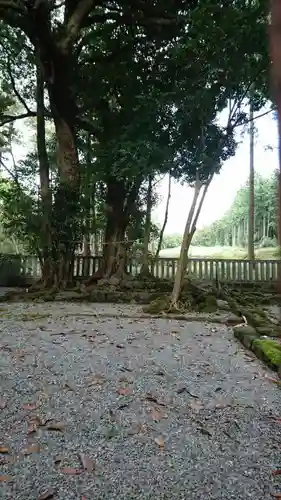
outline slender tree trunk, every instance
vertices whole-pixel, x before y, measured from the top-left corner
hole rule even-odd
[[[168,188],[168,192],[167,196],[165,212],[163,224],[159,235],[159,239],[157,249],[155,255],[155,261],[158,257],[162,246],[163,238],[168,219],[169,209],[171,194],[171,182],[172,178],[170,173],[169,175]]]
[[[255,260],[254,241],[254,235],[255,229],[254,225],[255,219],[255,202],[254,195],[255,197],[254,176],[254,119],[253,121],[254,116],[253,107],[250,102],[250,117],[249,115],[250,121],[250,162],[249,185],[249,203],[248,226],[248,260]]]
[[[144,237],[143,260],[142,265],[141,274],[148,276],[150,273],[148,260],[149,256],[149,246],[151,227],[151,223],[152,201],[152,182],[153,178],[151,174],[148,177],[147,200],[146,198],[146,215],[145,220]]]
[[[192,204],[189,213],[184,231],[180,254],[175,278],[173,290],[171,296],[171,306],[175,307],[177,304],[181,290],[182,283],[186,269],[187,257],[188,246],[190,239],[191,224],[193,218],[201,188],[201,184],[198,179],[195,184],[194,193]]]
[[[91,206],[92,204],[92,217],[91,232],[93,236],[94,248],[94,255],[97,256],[99,255],[99,237],[97,227],[96,205],[96,183],[94,183],[92,195],[92,201]]]
[[[178,266],[173,289],[171,297],[171,307],[177,307],[177,304],[181,291],[184,275],[186,271],[188,259],[188,253],[197,224],[207,192],[214,175],[212,172],[204,187],[204,189],[200,201],[196,210],[197,203],[202,185],[198,180],[195,185],[194,195],[193,200],[186,224],[183,238]]]
[[[37,140],[37,148],[39,164],[40,191],[42,215],[42,224],[40,237],[41,243],[42,280],[44,285],[48,287],[52,264],[52,238],[51,234],[52,218],[52,195],[50,187],[50,183],[49,172],[50,174],[49,161],[46,146],[45,121],[44,84],[44,76],[38,56],[37,55],[36,73],[37,81],[36,92],[37,114],[37,132],[36,136]]]
[[[270,8],[271,22],[269,32],[270,53],[272,62],[271,67],[272,85],[275,102],[277,107],[278,125],[279,151],[279,166],[278,189],[278,241],[280,250],[281,252],[281,4],[280,0],[270,0]],[[281,261],[279,264],[279,293],[281,297]],[[281,321],[281,303],[280,305],[280,323]]]

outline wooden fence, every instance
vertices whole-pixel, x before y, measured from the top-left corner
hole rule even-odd
[[[278,279],[278,273],[281,272],[281,262],[277,260],[257,260],[253,261],[245,260],[207,259],[198,259],[194,258],[189,260],[188,264],[189,274],[197,278],[205,280],[215,280],[217,277],[220,282],[254,282],[258,281],[263,282],[276,282]],[[75,258],[74,273],[74,277],[78,279],[92,276],[98,268],[102,257],[84,257],[80,256]],[[177,269],[178,259],[160,258],[151,263],[150,269],[153,275],[159,278],[170,279],[174,278]],[[37,257],[23,256],[21,260],[22,274],[36,278],[40,276],[40,266]],[[139,274],[141,267],[141,263],[140,259],[133,258],[128,260],[127,271],[134,275]]]

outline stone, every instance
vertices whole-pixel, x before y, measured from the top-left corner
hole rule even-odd
[[[233,314],[231,315],[229,315],[226,320],[226,324],[231,326],[232,325],[242,324],[241,323],[242,319],[238,316]]]
[[[233,328],[234,334],[234,336],[244,343],[245,336],[246,337],[252,337],[257,338],[258,336],[255,329],[249,325],[238,325]]]
[[[228,311],[229,309],[230,311],[230,307],[227,301],[225,300],[217,299],[217,305],[219,309]]]

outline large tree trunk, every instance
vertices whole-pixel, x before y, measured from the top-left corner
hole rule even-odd
[[[146,207],[145,227],[144,230],[144,242],[141,274],[145,276],[150,276],[149,263],[148,261],[149,257],[149,246],[151,227],[151,223],[152,201],[152,182],[153,178],[152,175],[149,175],[148,180]]]
[[[135,182],[128,184],[125,179],[117,179],[111,176],[107,181],[106,204],[106,225],[104,238],[102,266],[93,277],[93,281],[100,278],[109,278],[113,276],[122,279],[127,275],[127,247],[125,234],[129,223],[132,208],[136,200],[141,182],[141,179],[136,179]]]
[[[70,55],[61,52],[53,59],[52,76],[46,79],[51,109],[55,127],[57,143],[57,158],[59,183],[54,196],[52,223],[52,264],[49,276],[49,285],[60,288],[69,285],[73,280],[73,265],[75,248],[81,236],[78,230],[78,223],[80,192],[80,172],[76,139],[76,113],[75,98],[72,93],[71,79],[72,73],[72,63]]]

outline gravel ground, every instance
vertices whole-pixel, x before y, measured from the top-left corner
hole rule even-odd
[[[281,468],[281,425],[271,417],[281,417],[281,390],[268,379],[272,374],[236,342],[230,329],[222,325],[161,319],[139,318],[137,306],[128,306],[57,303],[37,304],[2,304],[0,308],[0,390],[0,498],[18,500],[58,499],[63,500],[135,499],[220,500],[272,499],[272,493],[281,491],[281,476],[271,476],[273,471]],[[133,317],[122,319],[122,313]]]

